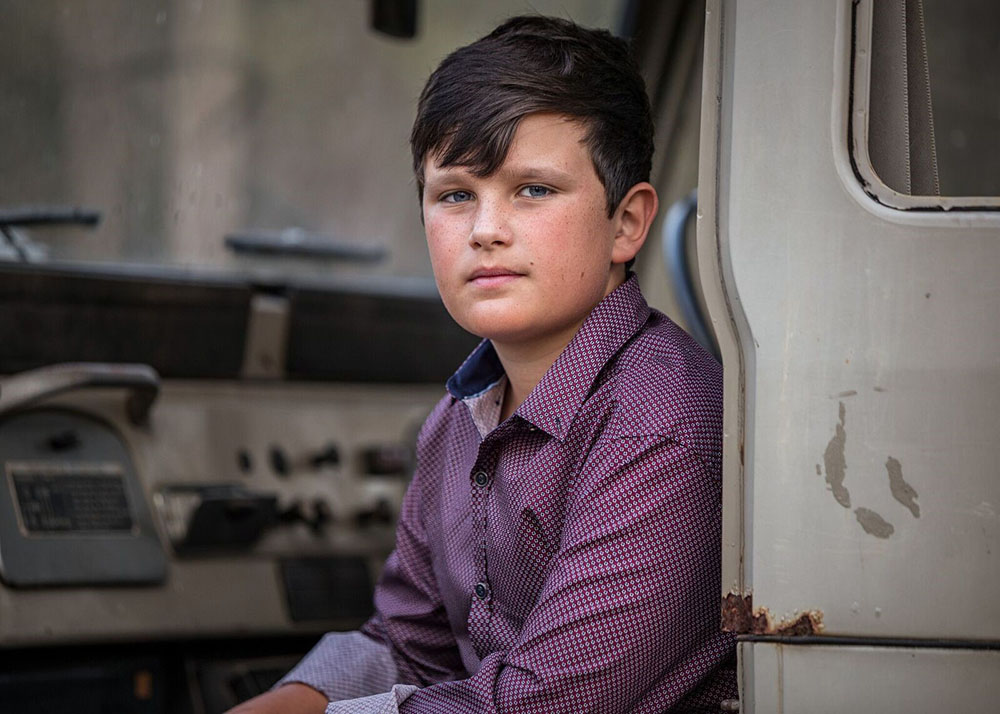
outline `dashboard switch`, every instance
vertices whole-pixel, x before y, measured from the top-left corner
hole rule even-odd
[[[339,465],[341,460],[339,450],[335,444],[330,443],[325,448],[314,455],[310,460],[311,464],[315,469],[319,469],[324,465],[334,466]]]
[[[288,475],[290,471],[288,457],[282,448],[278,446],[272,446],[269,453],[270,464],[274,472],[278,475],[283,477]]]
[[[247,449],[240,449],[237,453],[237,463],[239,468],[242,473],[247,474],[251,472],[253,468],[253,461],[251,455]]]
[[[54,433],[47,440],[47,445],[53,452],[62,452],[71,450],[79,447],[81,442],[78,433],[74,430],[67,430]]]

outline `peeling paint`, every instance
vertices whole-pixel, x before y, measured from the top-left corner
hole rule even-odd
[[[914,488],[903,479],[902,469],[899,461],[893,457],[889,456],[885,465],[888,473],[891,493],[894,498],[910,510],[914,517],[919,518],[920,514],[920,506],[914,500],[918,498],[918,494]]]
[[[856,518],[861,525],[865,532],[878,538],[887,539],[894,533],[894,526],[890,523],[884,520],[881,515],[874,511],[863,507],[858,507],[855,511]]]
[[[775,619],[766,607],[752,607],[752,594],[741,594],[732,591],[723,601],[722,610],[722,629],[729,632],[745,634],[789,636],[811,636],[823,632],[823,613],[818,610],[810,610],[796,613],[789,617]]]
[[[758,623],[763,623],[764,629],[756,634],[773,634],[783,636],[809,636],[821,633],[823,629],[822,612],[818,610],[814,610],[798,613],[789,618],[784,618],[775,622],[766,608],[756,608],[754,614],[755,632],[758,628]]]
[[[859,393],[855,390],[848,390],[838,393],[837,397],[841,398],[845,398],[854,396]]]
[[[843,402],[839,402],[839,422],[836,427],[835,435],[831,438],[825,450],[823,458],[826,472],[825,480],[829,485],[836,501],[845,508],[850,508],[851,503],[849,490],[843,485],[846,475],[846,463],[845,454],[846,436],[845,425],[846,409]]]
[[[752,620],[752,594],[742,595],[736,592],[730,592],[723,600],[721,614],[721,624],[724,631],[736,633],[750,633]]]

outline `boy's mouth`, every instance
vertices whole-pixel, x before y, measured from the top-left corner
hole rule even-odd
[[[469,282],[480,287],[492,287],[501,285],[523,276],[523,274],[511,269],[499,267],[483,267],[472,272],[469,278]]]

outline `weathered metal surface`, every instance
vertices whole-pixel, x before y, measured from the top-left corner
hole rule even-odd
[[[748,633],[752,625],[752,596],[735,593],[730,593],[723,599],[722,610],[722,627],[724,631],[735,633]]]
[[[839,402],[839,419],[835,429],[835,433],[828,443],[823,456],[826,473],[826,480],[837,502],[845,508],[850,508],[851,502],[849,490],[844,485],[847,467],[845,461],[846,431],[846,409],[844,403]]]
[[[888,473],[890,489],[893,497],[909,509],[914,517],[919,518],[920,514],[920,506],[916,502],[918,495],[915,489],[908,483],[904,479],[900,462],[891,456],[887,458],[886,467]]]
[[[1000,212],[899,211],[872,200],[853,171],[849,140],[853,39],[852,2],[711,2],[705,58],[715,57],[704,114],[712,122],[705,135],[700,195],[705,197],[699,249],[704,283],[723,280],[708,309],[738,349],[724,341],[727,449],[724,477],[724,592],[753,593],[758,607],[727,607],[727,619],[743,632],[807,631],[818,623],[796,610],[806,604],[820,611],[824,636],[1000,641],[1000,620],[993,615],[1000,586],[1000,480],[995,478],[1000,452],[1000,337],[995,317],[1000,310]],[[717,28],[713,16],[726,15]]]
[[[809,636],[821,634],[823,630],[823,613],[818,610],[800,611],[789,617],[777,619],[764,607],[753,608],[752,594],[729,593],[723,601],[722,614],[722,626],[725,631],[741,634],[796,636]]]
[[[886,539],[892,536],[895,531],[895,527],[875,511],[864,507],[860,507],[854,510],[858,522],[862,527],[865,532],[878,538]]]
[[[729,78],[725,72],[726,34],[732,29],[724,27],[723,16],[726,11],[722,0],[708,0],[706,4],[704,71],[702,91],[698,213],[697,218],[697,256],[702,290],[724,365],[725,404],[723,426],[723,491],[722,596],[731,589],[743,589],[750,576],[746,555],[747,527],[744,516],[746,486],[744,468],[746,462],[745,407],[748,396],[752,403],[752,385],[747,384],[745,376],[753,371],[753,352],[741,346],[753,340],[737,296],[729,290],[733,283],[732,266],[729,259],[728,237],[722,229],[719,207],[718,165],[725,160],[720,154],[720,138],[727,133],[727,117],[721,110],[721,97],[730,92]]]
[[[979,650],[817,645],[759,642],[740,642],[740,658],[744,665],[744,687],[755,696],[741,698],[742,714],[841,714],[848,712],[891,714],[939,714],[943,712],[996,712],[1000,694],[1000,652]]]

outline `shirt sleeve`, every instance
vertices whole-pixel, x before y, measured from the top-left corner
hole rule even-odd
[[[398,681],[397,668],[388,646],[359,632],[328,633],[296,666],[274,686],[278,687],[290,683],[303,683],[321,692],[331,701],[356,698],[386,692]]]
[[[664,711],[691,704],[685,696],[711,678],[719,663],[733,649],[731,637],[719,631],[718,601],[721,516],[721,485],[692,451],[665,437],[619,438],[595,447],[580,473],[569,501],[558,551],[553,557],[539,598],[511,649],[488,654],[472,677],[432,684],[412,692],[397,708],[402,714],[481,713],[633,712],[641,700],[644,709]]]
[[[324,714],[399,714],[399,705],[411,694],[417,690],[417,686],[397,684],[388,692],[350,700],[331,702],[327,707]]]

